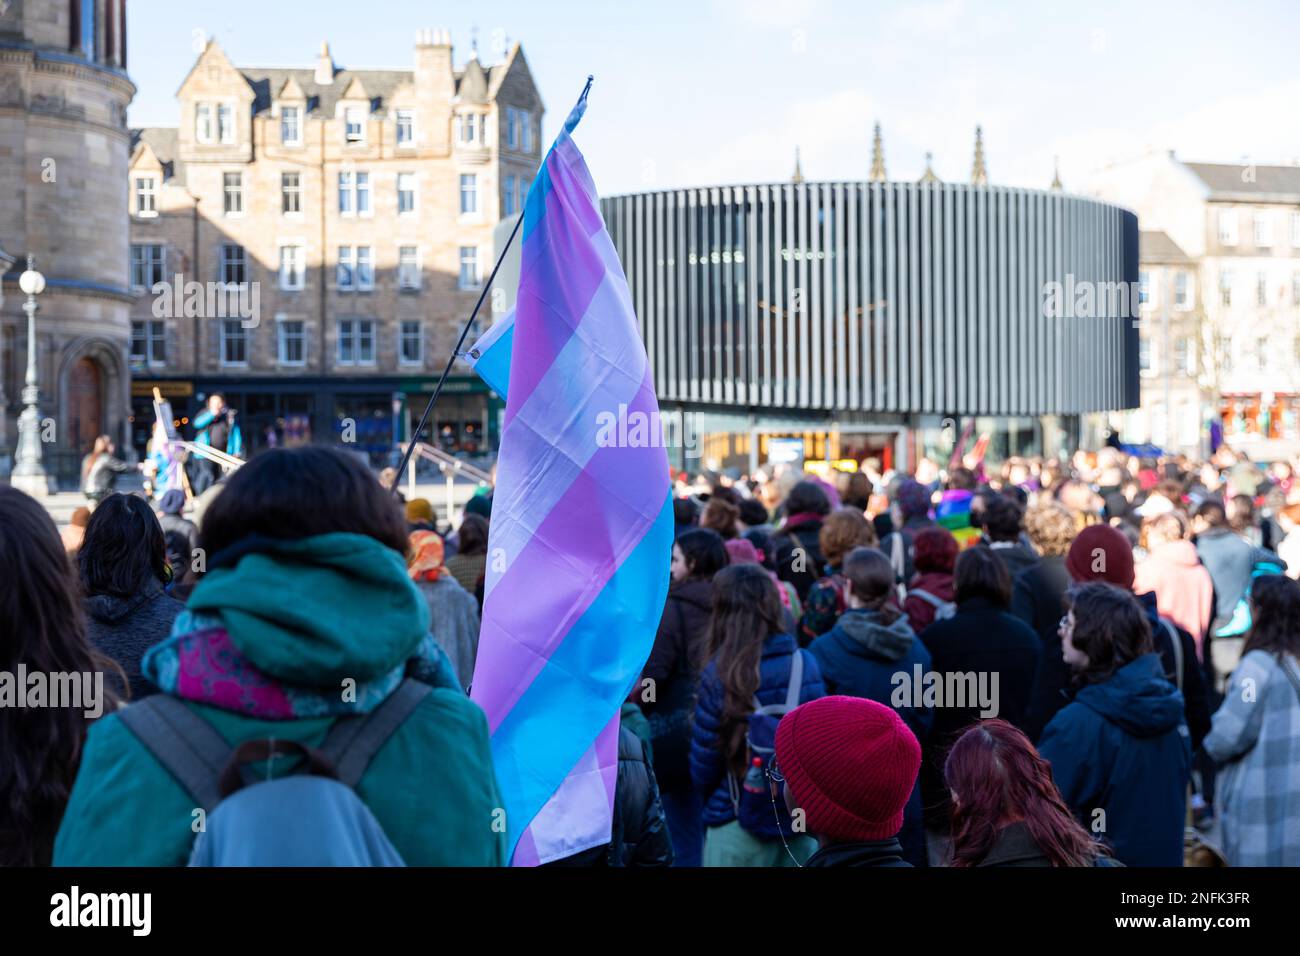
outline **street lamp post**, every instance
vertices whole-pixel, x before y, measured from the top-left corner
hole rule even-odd
[[[41,497],[53,493],[54,489],[42,463],[41,434],[41,419],[38,406],[39,394],[35,316],[38,309],[37,298],[45,289],[45,278],[34,268],[34,256],[28,255],[27,270],[19,277],[19,288],[27,297],[23,307],[28,319],[27,330],[28,361],[22,399],[24,406],[19,422],[19,439],[14,470],[11,475],[11,485],[33,496]]]

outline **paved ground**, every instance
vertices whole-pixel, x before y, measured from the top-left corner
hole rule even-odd
[[[81,492],[61,492],[43,499],[44,505],[60,528],[68,524],[74,509],[89,504]],[[440,522],[447,521],[448,491],[445,481],[417,483],[415,497],[427,498],[433,506]],[[474,494],[476,486],[468,482],[458,480],[452,488],[452,505],[456,512],[455,517],[459,521],[461,507]],[[119,480],[116,490],[124,492],[140,491],[142,486],[140,476],[127,474]],[[408,486],[404,481],[399,489],[409,498]]]

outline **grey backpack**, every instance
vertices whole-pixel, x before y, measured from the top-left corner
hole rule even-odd
[[[915,596],[935,608],[934,620],[944,620],[952,618],[956,614],[957,608],[955,603],[946,601],[923,589],[915,588],[907,591],[908,596]]]
[[[192,797],[201,825],[190,856],[190,866],[404,866],[403,860],[355,789],[375,754],[432,690],[430,686],[408,678],[371,713],[337,718],[319,749],[286,739],[250,739],[232,748],[212,726],[178,699],[160,693],[119,711],[120,719]],[[270,778],[271,761],[288,757],[299,759],[291,774]],[[257,780],[251,766],[266,764],[266,775]]]

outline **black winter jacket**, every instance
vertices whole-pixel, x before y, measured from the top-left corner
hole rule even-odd
[[[805,601],[813,584],[819,579],[825,560],[819,544],[819,534],[823,523],[820,518],[785,527],[773,534],[772,541],[775,551],[776,570],[779,579],[793,584],[801,601]]]
[[[645,743],[626,727],[620,727],[617,779],[613,816],[613,826],[610,843],[552,863],[556,866],[667,867],[673,863],[673,851],[654,773],[646,754]]]

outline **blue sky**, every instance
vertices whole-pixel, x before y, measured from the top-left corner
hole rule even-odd
[[[940,178],[965,181],[970,173],[974,125],[983,124],[991,180],[1001,184],[1044,187],[1051,181],[1053,157],[1059,155],[1065,188],[1082,188],[1091,169],[1157,147],[1196,161],[1300,162],[1300,74],[1295,69],[1300,19],[1290,2],[1186,3],[1140,0],[1075,3],[944,0],[886,3],[825,0],[657,0],[651,3],[547,1],[434,4],[412,0],[133,0],[129,7],[130,73],[140,89],[129,113],[132,126],[176,124],[175,91],[193,63],[195,36],[215,36],[236,64],[309,66],[324,38],[342,67],[408,67],[419,27],[450,28],[459,64],[469,55],[472,30],[476,26],[481,60],[490,63],[505,38],[520,40],[546,105],[545,138],[551,138],[590,72],[597,78],[578,138],[602,194],[693,185],[781,180],[789,177],[797,144],[807,179],[862,179],[869,166],[871,125],[882,122],[890,178],[915,179],[930,151]]]

